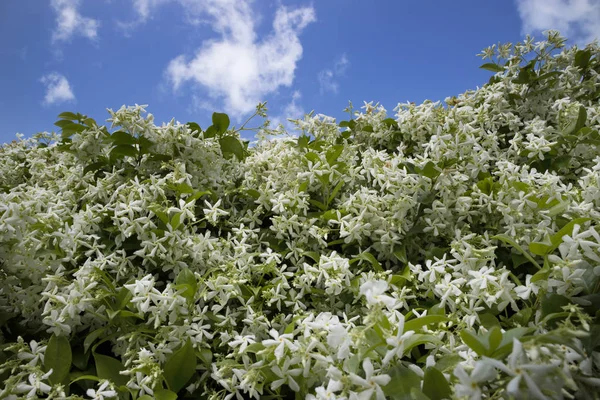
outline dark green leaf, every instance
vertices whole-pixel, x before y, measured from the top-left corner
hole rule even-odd
[[[504,67],[494,63],[486,63],[482,65],[479,68],[494,72],[500,72],[504,71]]]
[[[123,131],[117,131],[112,134],[108,139],[109,140],[115,145],[133,145],[138,143],[138,140],[134,137],[128,133]]]
[[[377,259],[369,252],[364,252],[360,254],[355,258],[350,261],[350,263],[352,263],[361,260],[368,261],[372,266],[374,271],[377,272],[383,272],[383,269],[381,265]]]
[[[113,158],[122,158],[122,156],[126,156],[135,157],[138,155],[138,152],[134,146],[130,145],[117,145],[111,150],[110,155]]]
[[[97,339],[105,333],[105,328],[98,328],[92,332],[87,335],[84,341],[84,352],[87,352],[88,350],[93,344]]]
[[[213,138],[219,133],[217,129],[214,125],[212,125],[208,127],[204,133],[204,139]]]
[[[492,237],[492,239],[496,239],[501,241],[512,246],[513,247],[526,257],[529,261],[539,269],[541,269],[542,268],[528,252],[527,252],[514,240],[508,236],[504,234],[500,234]]]
[[[107,162],[105,161],[99,161],[101,162],[96,162],[88,165],[84,168],[83,173],[85,175],[89,172],[94,172],[94,173],[106,166],[107,166]]]
[[[223,154],[232,154],[236,156],[238,160],[244,160],[244,151],[243,147],[240,142],[236,137],[230,136],[226,136],[219,139],[220,146]]]
[[[337,160],[343,151],[345,146],[341,145],[335,145],[327,151],[326,155],[326,159],[329,165],[333,165]]]
[[[574,65],[579,68],[583,69],[587,68],[588,65],[592,55],[590,50],[578,50],[575,55],[575,61]]]
[[[157,400],[177,400],[177,393],[174,392],[166,389],[162,389],[160,390],[154,391],[154,399]]]
[[[382,388],[387,398],[398,400],[413,400],[413,397],[411,393],[411,389],[421,390],[421,378],[413,371],[402,365],[398,365],[390,370],[388,374],[391,378],[390,383]]]
[[[69,120],[76,120],[78,119],[76,114],[71,112],[64,112],[58,115],[59,120],[60,119]]]
[[[481,356],[487,354],[487,349],[478,336],[472,332],[467,330],[461,330],[460,333],[461,338],[465,344],[479,355]]]
[[[528,68],[524,67],[523,69],[522,67],[516,79],[513,80],[513,83],[522,84],[528,84],[531,80],[530,72]]]
[[[391,128],[398,129],[398,125],[397,121],[392,118],[387,118],[383,120],[382,123],[389,128]]]
[[[163,375],[168,384],[169,387],[172,391],[177,392],[182,389],[192,376],[194,375],[197,361],[195,353],[190,340],[189,340],[167,360],[164,366]]]
[[[52,374],[50,375],[49,380],[52,384],[62,383],[66,378],[71,368],[72,358],[72,352],[68,337],[62,336],[57,336],[53,334],[48,342],[44,359],[44,367],[45,371],[53,370]]]
[[[230,120],[227,114],[223,113],[218,113],[214,112],[212,116],[212,121],[213,125],[219,134],[225,133],[228,129],[230,124]]]
[[[479,314],[479,318],[481,325],[487,329],[490,329],[495,326],[500,327],[500,323],[496,317],[492,314],[488,313],[484,313],[480,315]]]
[[[446,379],[443,374],[439,370],[434,367],[428,367],[425,372],[423,382],[423,393],[427,396],[432,400],[450,399],[452,392],[448,383]]]
[[[202,133],[202,129],[201,128],[197,123],[193,122],[189,122],[188,121],[187,126],[191,129],[192,133],[196,133],[197,132],[198,134]]]
[[[94,358],[96,367],[97,375],[99,378],[106,379],[110,380],[118,386],[126,385],[129,379],[126,375],[120,375],[119,372],[125,370],[125,368],[120,360],[114,358],[109,356],[103,355],[97,353],[93,353]]]
[[[187,268],[185,268],[180,271],[175,281],[176,285],[185,285],[185,291],[181,294],[189,301],[193,301],[194,299],[197,288],[197,281],[194,273]]]

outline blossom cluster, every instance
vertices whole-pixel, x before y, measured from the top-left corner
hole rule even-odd
[[[219,399],[302,398],[312,399],[595,398],[600,390],[600,105],[600,46],[594,42],[583,49],[565,47],[565,40],[552,30],[544,41],[491,46],[482,55],[494,61],[483,66],[496,73],[487,85],[445,101],[399,104],[391,118],[380,104],[365,103],[360,112],[349,107],[350,120],[339,123],[330,117],[310,114],[295,122],[299,135],[271,136],[277,132],[263,125],[254,144],[244,148],[235,129],[221,129],[222,113],[208,130],[174,121],[158,126],[142,105],[110,111],[110,129],[71,112],[60,125],[64,134],[44,133],[0,147],[0,383],[0,399],[35,398],[166,398],[165,392],[179,397]]]

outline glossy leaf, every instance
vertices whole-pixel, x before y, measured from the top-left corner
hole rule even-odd
[[[52,373],[49,378],[49,381],[53,384],[62,383],[67,377],[71,368],[72,358],[72,353],[70,343],[68,338],[64,336],[57,336],[53,334],[48,342],[44,358],[44,369],[48,371],[52,369]]]
[[[192,376],[194,375],[197,361],[195,353],[190,340],[188,340],[180,349],[173,353],[169,359],[165,363],[163,371],[163,375],[168,384],[170,390],[177,392],[182,389]]]
[[[434,367],[430,367],[425,370],[423,381],[423,393],[432,400],[437,400],[450,399],[452,396],[452,392],[448,383],[448,382],[444,376],[439,370]]]
[[[482,65],[479,68],[494,72],[502,72],[504,71],[504,67],[494,63],[486,63]]]
[[[98,378],[106,379],[110,380],[118,386],[126,385],[129,378],[124,375],[120,375],[119,372],[125,370],[125,368],[120,360],[112,357],[96,353],[93,353]]]
[[[238,139],[232,136],[226,136],[219,139],[220,146],[223,154],[231,154],[235,155],[238,160],[244,160],[244,150],[242,145]]]
[[[230,124],[230,120],[228,115],[224,113],[218,113],[214,112],[212,116],[212,121],[213,125],[218,133],[220,134],[225,133],[228,129]]]

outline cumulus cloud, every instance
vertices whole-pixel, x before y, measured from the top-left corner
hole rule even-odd
[[[333,68],[329,68],[321,70],[318,75],[318,79],[320,87],[321,94],[328,92],[337,93],[339,89],[339,85],[337,81],[337,78],[343,75],[349,65],[349,61],[344,53],[341,58],[335,62]]]
[[[84,17],[79,13],[80,0],[51,0],[51,5],[56,14],[56,20],[57,26],[52,35],[52,40],[55,42],[68,40],[73,36],[77,34],[81,35],[90,39],[95,39],[97,36],[97,31],[99,27],[99,22],[95,19]]]
[[[297,63],[301,58],[303,49],[299,36],[305,27],[315,20],[314,8],[310,7],[291,9],[281,6],[277,9],[270,34],[262,39],[257,36],[255,24],[257,17],[252,10],[248,1],[236,0],[179,0],[187,3],[194,12],[208,17],[213,28],[219,36],[217,39],[206,40],[193,56],[181,55],[170,61],[165,73],[174,90],[179,89],[186,83],[205,88],[212,100],[223,100],[226,111],[238,117],[253,111],[257,103],[264,100],[265,95],[275,92],[282,86],[289,87],[293,81]]]
[[[301,98],[301,92],[297,90],[292,93],[291,101],[282,108],[280,115],[275,116],[270,118],[272,128],[276,128],[279,124],[283,125],[287,132],[289,133],[293,132],[296,128],[294,124],[289,121],[289,119],[302,119],[306,113],[303,108],[299,103],[299,101]]]
[[[43,102],[44,105],[52,105],[75,100],[75,97],[68,81],[65,76],[55,72],[53,72],[42,77],[40,81],[46,86],[46,93]]]
[[[594,40],[600,38],[600,0],[517,0],[518,11],[523,24],[522,28],[523,34],[539,32],[550,29],[554,29],[560,31],[562,35],[577,42],[581,42],[586,43]]]

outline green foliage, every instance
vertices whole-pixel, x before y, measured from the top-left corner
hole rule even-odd
[[[487,86],[446,99],[446,106],[432,102],[399,104],[391,118],[382,106],[366,103],[360,112],[348,105],[349,120],[339,122],[316,113],[296,122],[298,138],[270,128],[268,119],[258,128],[245,127],[256,116],[267,118],[264,102],[242,126],[234,127],[227,113],[213,113],[211,125],[204,130],[195,122],[157,125],[141,106],[109,110],[111,130],[80,113],[62,112],[55,124],[59,133],[46,133],[0,147],[0,397],[80,398],[94,391],[97,396],[139,399],[214,398],[381,398],[404,399],[570,397],[594,398],[600,326],[600,242],[598,186],[599,181],[599,45],[565,48],[563,39],[552,31],[545,42],[501,45],[484,50],[484,69],[494,73]],[[249,130],[257,134],[252,146],[240,136]]]

